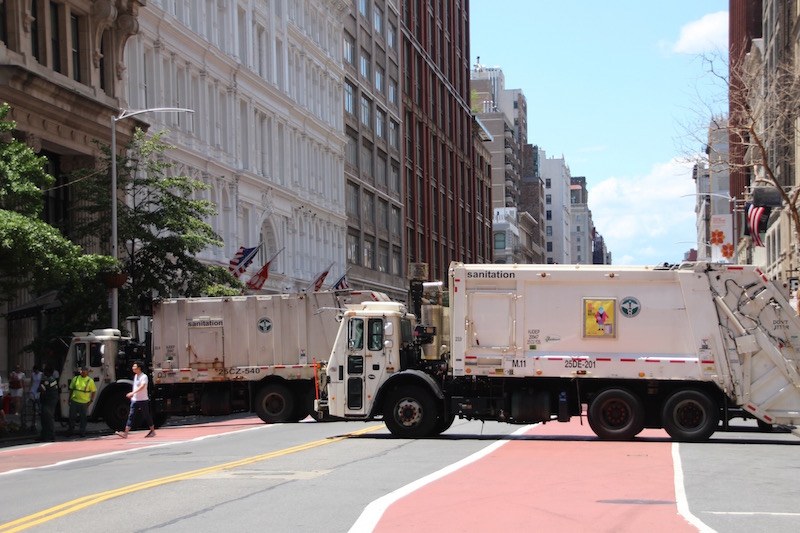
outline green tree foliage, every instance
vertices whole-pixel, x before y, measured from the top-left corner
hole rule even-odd
[[[47,224],[39,218],[44,205],[43,192],[54,183],[55,179],[45,171],[46,159],[38,156],[25,144],[15,139],[12,134],[16,126],[14,122],[4,120],[11,108],[6,103],[0,109],[0,298],[10,302],[19,290],[28,290],[34,295],[66,285],[80,286],[86,278],[94,278],[98,269],[108,267],[111,259],[92,255],[83,255],[81,248],[68,240],[55,228]]]
[[[61,305],[59,312],[48,315],[48,320],[40,325],[40,338],[32,347],[52,336],[86,328],[94,319],[93,312],[108,294],[97,281],[97,272],[113,268],[114,262],[109,256],[84,254],[81,248],[62,235],[59,230],[43,221],[40,217],[44,204],[44,193],[56,180],[45,171],[46,159],[38,156],[26,145],[13,137],[15,122],[5,120],[10,108],[4,104],[0,109],[0,298],[12,304],[19,291],[27,291],[34,299],[54,290]]]
[[[178,295],[195,296],[211,294],[239,294],[243,286],[226,269],[202,264],[195,256],[208,247],[222,245],[221,239],[204,220],[216,214],[213,202],[196,199],[196,195],[209,187],[199,181],[176,173],[174,164],[165,161],[165,152],[173,148],[162,140],[165,131],[148,138],[137,128],[124,155],[117,155],[117,184],[119,192],[117,204],[117,219],[120,268],[128,275],[127,284],[120,289],[120,313],[122,317],[147,311],[153,295],[167,296]],[[73,176],[78,196],[85,200],[81,207],[94,215],[74,225],[73,232],[77,238],[90,238],[96,235],[110,235],[111,201],[109,192],[111,155],[109,147],[100,146],[105,156],[99,169],[84,169]]]

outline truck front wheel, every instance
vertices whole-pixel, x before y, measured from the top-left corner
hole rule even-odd
[[[718,425],[720,417],[719,409],[715,401],[706,393],[700,390],[681,390],[673,393],[665,402],[662,413],[662,424],[667,433],[674,439],[682,441],[691,441],[695,442],[707,440],[716,429]]]
[[[292,421],[294,413],[294,398],[288,388],[279,384],[268,384],[259,389],[255,397],[255,412],[265,423],[274,423]]]
[[[103,408],[103,417],[109,428],[115,431],[119,431],[124,429],[128,418],[130,407],[130,401],[126,396],[124,392],[119,391],[104,399],[105,404]]]
[[[588,420],[591,428],[599,438],[606,440],[630,440],[644,428],[644,408],[639,397],[624,389],[607,389],[598,394],[590,404],[588,414]]]
[[[384,404],[384,421],[387,427],[394,436],[404,438],[424,438],[434,433],[439,415],[433,396],[430,392],[419,386],[408,386],[390,391]]]

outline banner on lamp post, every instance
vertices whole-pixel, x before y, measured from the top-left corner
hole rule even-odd
[[[734,253],[733,236],[733,222],[732,215],[728,214],[722,215],[712,215],[710,227],[711,233],[710,237],[711,251],[711,262],[727,263],[732,262]]]

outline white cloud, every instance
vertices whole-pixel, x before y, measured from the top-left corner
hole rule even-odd
[[[679,39],[672,47],[673,52],[681,54],[695,54],[710,53],[727,50],[728,44],[728,11],[723,11],[706,15],[700,19],[684,25],[681,29]]]
[[[623,177],[613,177],[597,183],[589,190],[589,201],[595,226],[602,236],[615,264],[638,264],[651,265],[667,262],[674,263],[682,260],[684,252],[695,246],[686,243],[696,240],[695,198],[691,196],[695,191],[695,184],[692,178],[692,164],[676,160],[665,163],[655,164],[647,176]]]

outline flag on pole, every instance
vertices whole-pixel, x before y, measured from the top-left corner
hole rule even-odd
[[[229,270],[237,279],[244,273],[255,257],[258,251],[259,247],[246,248],[241,245],[236,254],[229,262]]]
[[[350,289],[350,286],[347,280],[346,276],[346,272],[338,279],[340,280],[336,281],[332,287],[332,290],[337,291],[345,291]]]
[[[765,225],[769,217],[769,213],[770,209],[765,207],[759,207],[755,206],[751,203],[748,203],[746,207],[747,224],[745,234],[749,234],[754,246],[763,247],[764,244],[760,236],[760,232]]]
[[[268,272],[270,265],[271,261],[263,265],[261,269],[253,276],[246,282],[246,288],[257,291],[261,289],[268,277]]]
[[[332,267],[334,263],[331,263],[323,272],[318,275],[312,283],[314,293],[315,292],[319,291],[322,287],[325,278],[329,272],[330,268]]]

